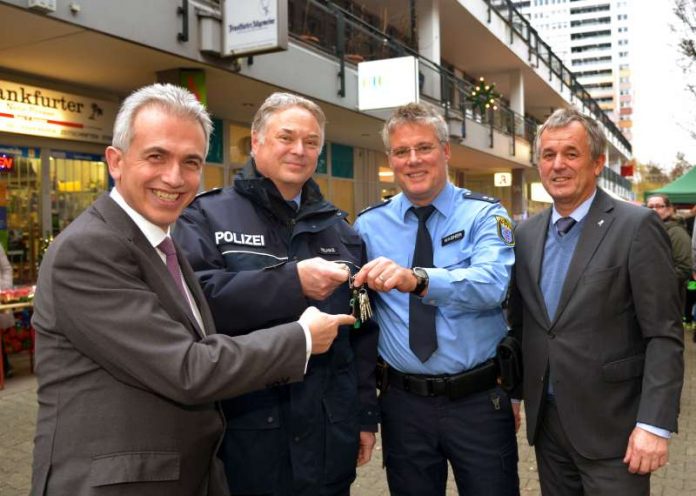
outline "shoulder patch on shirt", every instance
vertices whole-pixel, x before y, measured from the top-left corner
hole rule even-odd
[[[500,199],[490,196],[484,195],[474,192],[467,191],[462,194],[465,199],[469,199],[485,201],[491,203],[499,203]]]
[[[459,240],[463,238],[466,230],[462,230],[457,232],[449,234],[445,236],[441,239],[441,243],[443,247],[444,246],[455,241]]]
[[[367,207],[360,212],[358,213],[358,217],[369,211],[382,207],[390,203],[392,199],[388,199],[386,200],[381,202]]]
[[[215,194],[222,192],[223,188],[219,187],[217,187],[197,194],[196,197],[197,198],[204,196]]]
[[[512,224],[510,220],[506,218],[501,216],[495,215],[497,223],[497,227],[498,235],[505,244],[509,246],[515,246],[515,242]]]

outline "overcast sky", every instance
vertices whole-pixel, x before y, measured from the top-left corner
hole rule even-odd
[[[644,163],[651,161],[661,165],[668,170],[673,166],[677,152],[683,152],[691,163],[696,163],[696,141],[688,135],[690,129],[696,130],[696,96],[685,90],[686,78],[678,63],[677,43],[679,34],[672,32],[671,26],[677,26],[679,22],[673,14],[673,0],[633,0],[632,24],[629,30],[631,37],[630,52],[633,84],[635,93],[633,150],[635,158]]]

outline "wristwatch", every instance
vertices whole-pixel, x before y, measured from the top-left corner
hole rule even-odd
[[[417,281],[415,289],[410,293],[419,296],[427,289],[429,282],[429,278],[427,273],[425,269],[420,267],[412,267],[412,273],[415,277]]]

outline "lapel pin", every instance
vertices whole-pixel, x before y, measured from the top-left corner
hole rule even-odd
[[[604,219],[602,219],[596,224],[601,227],[603,225],[604,221]]]

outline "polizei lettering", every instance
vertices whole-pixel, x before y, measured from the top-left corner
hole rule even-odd
[[[228,231],[215,231],[215,242],[217,246],[223,243],[228,243],[245,246],[265,247],[265,242],[264,235],[256,234],[247,234]]]

